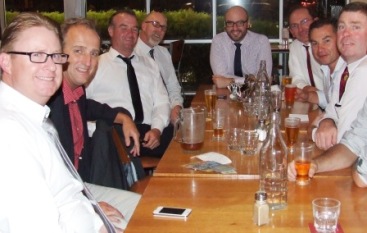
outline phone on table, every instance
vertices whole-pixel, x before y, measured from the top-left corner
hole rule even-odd
[[[186,208],[169,207],[159,206],[153,211],[153,215],[155,216],[170,217],[186,218],[191,212],[193,210]]]

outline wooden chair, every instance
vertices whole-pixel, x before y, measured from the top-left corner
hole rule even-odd
[[[125,165],[129,165],[131,162],[131,161],[127,153],[127,151],[126,147],[122,141],[118,133],[115,128],[112,128],[112,138],[114,143],[116,147],[117,152],[119,156],[121,163]],[[149,182],[150,178],[150,176],[146,176],[145,178],[139,180],[133,184],[130,188],[131,191],[141,194],[143,194],[145,189]]]

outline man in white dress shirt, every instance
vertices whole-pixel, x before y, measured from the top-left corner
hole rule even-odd
[[[331,99],[325,110],[325,118],[321,120],[313,138],[317,146],[322,149],[327,149],[339,142],[345,132],[349,130],[352,122],[356,119],[358,111],[362,108],[367,95],[366,87],[367,83],[366,72],[367,74],[367,58],[366,54],[367,48],[367,6],[365,3],[355,2],[347,5],[348,7],[343,8],[338,20],[337,41],[337,45],[341,55],[347,64],[347,70],[349,74],[345,76],[343,74],[345,70],[341,70],[337,73],[333,82],[336,84],[331,95]],[[343,93],[340,87],[342,79],[346,81],[345,89]]]
[[[49,99],[60,86],[62,79],[62,64],[67,63],[68,55],[63,53],[60,38],[60,34],[55,23],[36,13],[20,13],[3,32],[0,57],[0,65],[2,73],[0,84],[0,182],[1,189],[0,196],[0,232],[14,233],[33,232],[41,233],[72,232],[86,233],[97,232],[107,232],[100,218],[94,210],[90,201],[82,193],[83,185],[68,169],[53,139],[44,128],[50,110],[46,104]]]
[[[321,71],[320,66],[315,60],[312,54],[310,46],[309,37],[309,28],[311,23],[315,20],[308,8],[298,6],[291,9],[289,16],[289,28],[292,35],[295,39],[289,46],[289,59],[288,66],[289,64],[290,75],[293,79],[292,78],[292,83],[296,85],[300,89],[304,91],[323,91],[323,75]],[[309,55],[309,64],[308,59],[307,50]]]
[[[345,68],[345,62],[340,56],[337,46],[336,40],[337,36],[337,24],[336,20],[328,19],[320,19],[315,21],[310,25],[309,32],[310,41],[311,45],[312,53],[316,61],[321,65],[320,67],[323,74],[323,90],[309,91],[298,90],[298,100],[305,101],[312,103],[317,104],[323,109],[325,109],[328,102],[330,101],[332,89],[332,81],[338,71]]]
[[[136,121],[137,116],[130,91],[127,70],[128,66],[123,59],[129,58],[135,72],[143,111],[143,122],[135,122],[140,133],[141,142],[140,154],[150,156],[161,157],[168,146],[172,138],[172,127],[167,127],[169,124],[170,106],[167,91],[161,79],[158,66],[153,59],[143,56],[139,56],[134,52],[134,48],[137,42],[139,30],[137,19],[134,11],[125,10],[117,12],[111,16],[108,29],[109,34],[111,38],[111,47],[109,51],[100,56],[98,68],[96,75],[86,89],[87,97],[114,107],[123,107],[128,110]]]
[[[167,89],[170,101],[170,105],[171,109],[170,118],[171,123],[174,124],[179,117],[179,113],[183,106],[183,99],[181,93],[181,87],[178,81],[172,61],[171,55],[165,47],[158,45],[163,39],[165,35],[167,28],[167,18],[160,12],[155,12],[153,11],[143,20],[140,33],[137,44],[135,47],[135,51],[138,55],[152,57],[158,65],[160,71],[161,77]]]
[[[244,83],[245,79],[244,76],[251,74],[256,75],[259,69],[261,60],[265,60],[268,74],[271,78],[272,68],[272,59],[270,43],[266,36],[248,30],[249,26],[249,19],[248,12],[242,6],[233,6],[225,14],[225,32],[220,33],[215,36],[212,41],[210,53],[210,63],[213,74],[212,80],[216,86],[220,88],[228,86],[231,82]],[[235,68],[234,70],[236,47],[238,43],[241,51],[240,58],[241,56],[240,72],[235,75]]]

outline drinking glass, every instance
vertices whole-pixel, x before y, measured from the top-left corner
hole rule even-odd
[[[242,150],[241,149],[241,142],[242,138],[241,138],[245,131],[244,129],[240,128],[230,128],[226,133],[227,146],[229,150],[238,151]]]
[[[217,97],[216,92],[216,91],[212,89],[209,89],[204,91],[205,97],[205,101],[207,109],[207,114],[210,119],[212,118],[213,110],[215,106]]]
[[[259,134],[255,131],[243,131],[243,133],[241,136],[241,150],[240,148],[241,154],[247,155],[251,155],[255,154],[256,150],[257,150]]]
[[[317,198],[312,201],[313,210],[314,224],[315,227],[318,233],[319,232],[328,233],[335,232],[337,227],[338,218],[340,213],[340,209],[341,203],[336,199],[330,198],[324,197],[326,198]]]
[[[213,117],[212,121],[213,127],[213,140],[216,141],[222,141],[224,138],[225,125],[226,121],[226,117],[227,113],[225,109],[222,109],[218,108],[213,111]]]
[[[312,143],[304,142],[300,142],[296,147],[294,155],[295,166],[297,174],[296,179],[296,183],[299,185],[305,185],[309,184],[310,180],[308,173],[309,173],[311,162],[312,157],[313,153],[313,149],[314,147]]]
[[[285,125],[286,143],[291,152],[295,151],[294,150],[294,147],[297,142],[298,138],[299,131],[300,125],[300,118],[296,117],[287,117],[289,118],[285,118]]]
[[[296,85],[292,84],[287,84],[285,87],[285,102],[287,107],[291,107],[294,104],[296,91],[297,89]]]
[[[281,90],[284,91],[285,87],[287,84],[291,84],[292,82],[292,77],[290,76],[282,76],[281,85]]]
[[[273,91],[271,92],[272,96],[272,105],[273,111],[280,112],[282,104],[282,92],[280,91]]]

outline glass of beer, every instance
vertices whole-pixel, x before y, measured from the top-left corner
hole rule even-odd
[[[213,110],[215,106],[217,97],[216,92],[216,91],[212,89],[209,89],[204,91],[205,97],[205,101],[207,110],[208,118],[210,119],[212,118]]]
[[[281,86],[282,92],[287,84],[291,84],[292,82],[292,77],[290,76],[282,76],[281,85]]]
[[[298,138],[299,131],[300,125],[300,118],[296,117],[287,117],[289,118],[285,118],[285,127],[286,141],[287,145],[290,150],[290,152],[294,152],[294,147],[297,142]]]
[[[212,125],[213,123],[213,141],[222,141],[224,138],[224,132],[225,128],[226,116],[227,114],[225,109],[217,108],[218,109],[214,109],[213,114]]]
[[[313,156],[314,147],[313,143],[306,142],[302,142],[298,144],[297,144],[294,155],[295,166],[297,174],[296,179],[296,183],[299,185],[305,185],[309,184],[310,180],[309,176],[308,175],[310,169],[312,156]]]
[[[293,106],[295,100],[295,96],[297,88],[296,85],[292,84],[287,84],[285,87],[285,102],[287,107],[289,107]]]

